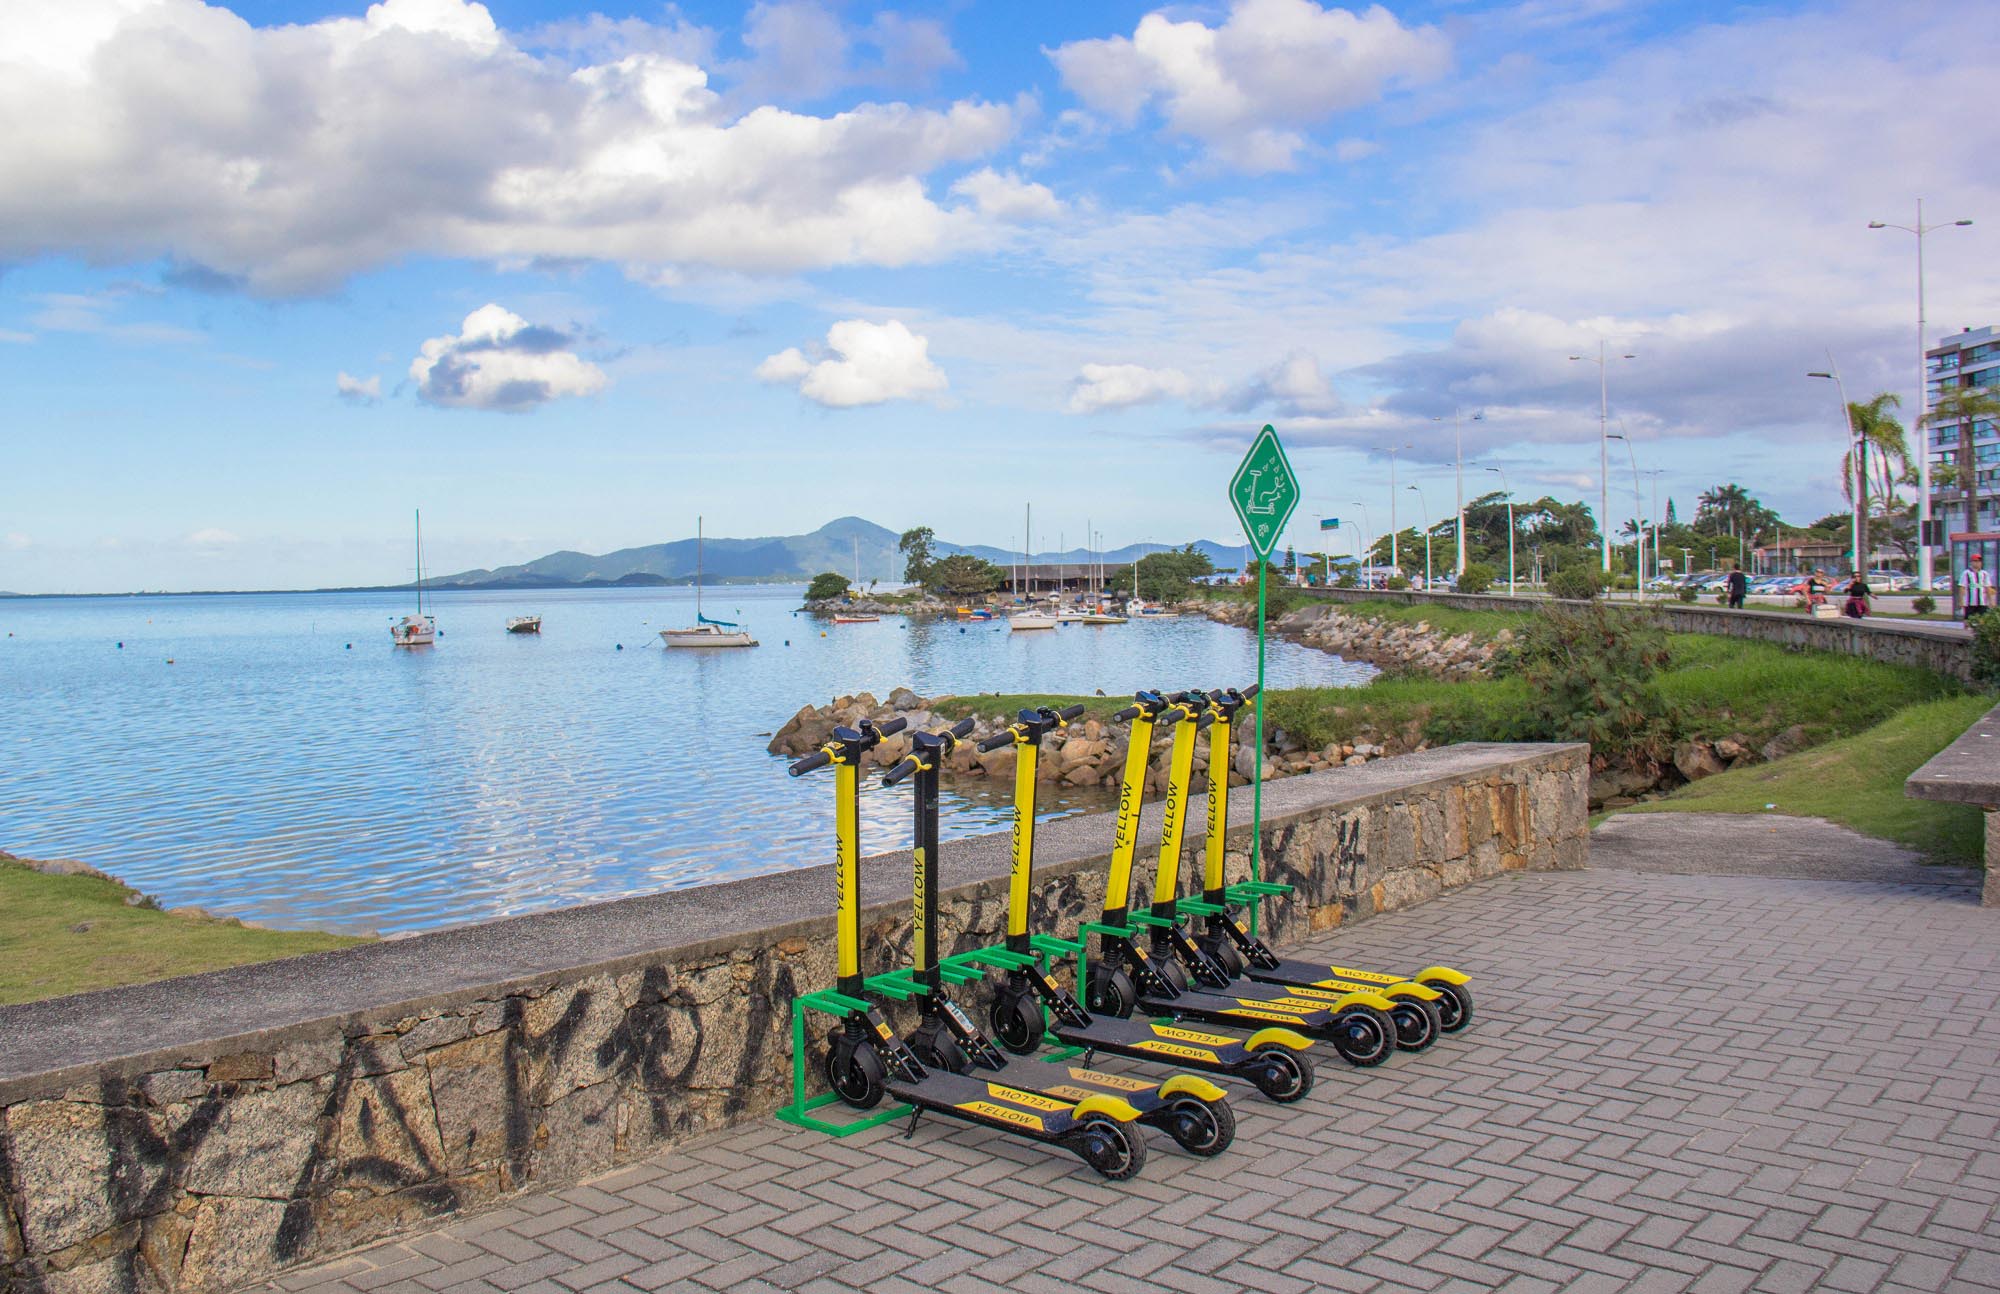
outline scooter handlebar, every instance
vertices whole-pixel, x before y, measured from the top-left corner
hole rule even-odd
[[[1112,716],[1114,721],[1123,722],[1136,718],[1144,711],[1142,707],[1135,705],[1120,710]]]
[[[976,743],[976,749],[981,752],[989,752],[1015,741],[1015,731],[1011,726]]]
[[[823,750],[819,750],[791,764],[789,768],[790,775],[796,777],[825,766],[831,762],[831,757]]]
[[[1058,712],[1065,723],[1069,723],[1082,716],[1086,709],[1085,705],[1078,703],[1065,708]]]
[[[893,785],[908,777],[918,769],[918,763],[914,758],[906,757],[883,775],[882,785]]]
[[[1260,693],[1260,686],[1253,684],[1239,690],[1238,695],[1246,702],[1255,698]]]
[[[955,740],[961,740],[971,732],[975,726],[975,719],[967,717],[946,730],[947,734]]]
[[[876,731],[884,737],[894,735],[904,730],[908,724],[907,718],[903,716],[897,716],[875,725]]]

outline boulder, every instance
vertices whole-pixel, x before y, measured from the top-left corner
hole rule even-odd
[[[1802,725],[1792,725],[1765,744],[1759,751],[1761,758],[1767,761],[1772,761],[1803,749],[1809,744],[1805,730]]]
[[[1715,748],[1706,743],[1689,741],[1681,743],[1674,753],[1674,766],[1690,782],[1725,771],[1725,765]]]

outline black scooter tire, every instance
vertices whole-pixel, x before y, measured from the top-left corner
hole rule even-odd
[[[1213,932],[1204,935],[1199,942],[1203,950],[1221,966],[1231,979],[1243,977],[1245,963],[1239,950],[1228,936],[1221,932]]]
[[[1398,1049],[1415,1052],[1426,1050],[1436,1042],[1441,1033],[1441,1017],[1437,1003],[1423,1001],[1413,998],[1397,998],[1390,1013],[1396,1029],[1396,1044]]]
[[[1468,1027],[1473,1018],[1473,997],[1469,986],[1451,984],[1445,981],[1433,979],[1417,981],[1424,986],[1430,988],[1443,995],[1437,1004],[1440,1011],[1440,1027],[1444,1033],[1457,1033]]]
[[[1127,972],[1122,968],[1105,969],[1100,965],[1091,970],[1086,987],[1086,1005],[1090,1013],[1120,1018],[1129,1018],[1137,1004],[1136,986]]]
[[[971,1059],[956,1039],[940,1031],[921,1037],[914,1035],[908,1040],[919,1061],[927,1067],[955,1074],[964,1074],[972,1068]]]
[[[1236,1119],[1232,1108],[1223,1100],[1209,1101],[1195,1096],[1181,1096],[1172,1100],[1167,1108],[1166,1130],[1184,1151],[1201,1158],[1215,1157],[1230,1147],[1236,1133]]]
[[[837,1033],[831,1041],[824,1065],[824,1072],[830,1088],[845,1105],[858,1110],[872,1109],[880,1103],[886,1092],[886,1069],[871,1045]]]
[[[1147,1156],[1147,1143],[1136,1126],[1119,1123],[1101,1115],[1092,1115],[1064,1136],[1064,1144],[1104,1178],[1113,1181],[1129,1180],[1143,1169]]]
[[[995,1039],[1003,1049],[1015,1055],[1028,1056],[1037,1051],[1043,1031],[1043,1020],[1039,1005],[1032,992],[1003,991],[994,998],[988,1009],[988,1023]]]
[[[1301,1100],[1313,1090],[1316,1074],[1311,1060],[1280,1045],[1268,1044],[1254,1052],[1257,1066],[1248,1073],[1250,1080],[1264,1097],[1276,1103],[1287,1104]]]
[[[1387,1061],[1396,1049],[1396,1028],[1389,1014],[1373,1007],[1356,1005],[1345,1010],[1336,1018],[1330,1041],[1344,1060],[1358,1068],[1376,1067]]]

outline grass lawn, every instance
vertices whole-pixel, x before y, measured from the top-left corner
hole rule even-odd
[[[1659,690],[1677,717],[1674,726],[1678,738],[1716,739],[1740,733],[1759,745],[1793,725],[1803,726],[1811,743],[1859,733],[1905,707],[1964,694],[1961,684],[1926,670],[1824,652],[1796,651],[1760,641],[1692,635],[1669,635],[1671,662],[1658,676]],[[1315,748],[1368,731],[1383,733],[1417,721],[1429,741],[1540,739],[1527,722],[1527,693],[1519,680],[1505,677],[1451,680],[1381,675],[1363,687],[1291,689],[1273,692],[1266,718]]]
[[[1712,812],[1823,817],[1868,835],[1904,844],[1934,862],[1979,866],[1983,853],[1983,814],[1977,807],[1909,799],[1904,794],[1905,779],[1993,706],[1992,696],[1972,695],[1933,701],[1904,709],[1864,732],[1770,763],[1734,770],[1685,786],[1665,799],[1634,806],[1620,812]]]
[[[334,948],[358,942],[356,938],[313,932],[287,932],[248,928],[239,923],[128,905],[134,891],[113,881],[82,875],[46,875],[16,861],[0,858],[0,969],[0,1005],[108,988]]]

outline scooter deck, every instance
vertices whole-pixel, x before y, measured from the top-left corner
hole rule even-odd
[[[1156,1062],[1170,1062],[1232,1075],[1254,1060],[1253,1044],[1258,1041],[1258,1033],[1245,1038],[1239,1034],[1190,1029],[1182,1025],[1094,1015],[1088,1026],[1052,1022],[1051,1033],[1064,1044]],[[1288,1045],[1275,1037],[1275,1045]]]
[[[890,1097],[920,1109],[1046,1141],[1057,1141],[1092,1115],[1102,1115],[1119,1122],[1128,1122],[1135,1112],[1131,1105],[1106,1092],[1089,1092],[1072,1099],[1029,1091],[1001,1080],[997,1074],[989,1078],[931,1070],[922,1080],[912,1081],[890,1075],[884,1085]]]
[[[1330,1036],[1335,1027],[1334,1014],[1322,1003],[1282,995],[1262,996],[1215,993],[1192,989],[1173,997],[1151,996],[1141,992],[1136,1009],[1152,1015],[1171,1017],[1185,1016],[1208,1022],[1247,1027],[1276,1026],[1294,1029],[1306,1034]]]
[[[962,1075],[1065,1101],[1076,1102],[1100,1093],[1123,1099],[1144,1116],[1167,1107],[1172,1098],[1162,1090],[1167,1082],[1094,1070],[1087,1067],[1009,1055],[999,1071],[976,1066]]]
[[[1321,993],[1332,995],[1358,991],[1376,992],[1387,998],[1415,997],[1421,1000],[1433,1000],[1442,995],[1418,981],[1376,972],[1366,972],[1296,959],[1280,958],[1275,965],[1267,966],[1246,962],[1242,976],[1255,982],[1285,987],[1305,993]]]

